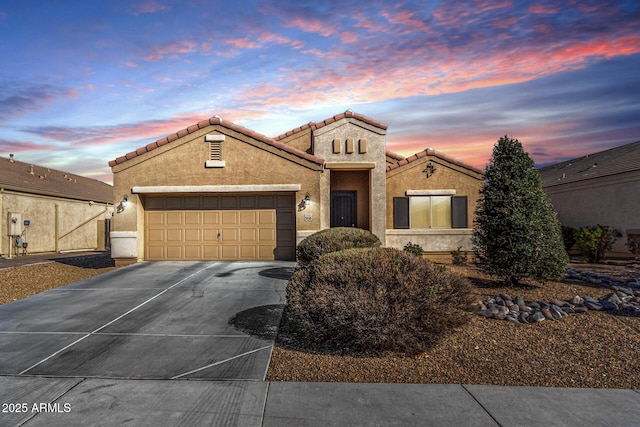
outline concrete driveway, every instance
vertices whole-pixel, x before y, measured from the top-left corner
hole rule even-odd
[[[84,280],[28,298],[0,306],[0,375],[90,378],[150,379],[264,380],[285,296],[286,281],[295,264],[284,262],[149,262],[130,266]]]

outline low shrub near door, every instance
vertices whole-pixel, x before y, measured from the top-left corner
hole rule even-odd
[[[324,254],[352,248],[380,247],[381,243],[378,237],[369,231],[357,228],[339,227],[322,230],[309,236],[300,242],[296,250],[298,263],[304,267]]]
[[[287,287],[287,301],[280,333],[293,338],[305,347],[317,350],[354,354],[377,354],[392,351],[411,355],[420,353],[438,342],[448,331],[465,323],[469,318],[470,293],[468,281],[444,268],[404,251],[390,248],[365,248],[344,250],[323,255],[315,262],[295,273]]]

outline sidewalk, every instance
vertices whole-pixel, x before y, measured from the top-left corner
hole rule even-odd
[[[0,401],[20,405],[23,410],[0,413],[0,425],[38,425],[49,426],[130,424],[139,426],[176,425],[304,426],[557,426],[638,426],[640,422],[640,392],[634,390],[452,385],[333,383],[305,383],[238,381],[143,380],[84,378],[57,378],[0,376]]]

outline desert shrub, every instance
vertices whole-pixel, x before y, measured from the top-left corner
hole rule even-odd
[[[422,352],[439,341],[450,330],[463,324],[469,319],[470,285],[465,279],[422,258],[416,257],[407,252],[391,248],[366,248],[345,250],[324,255],[306,268],[296,271],[287,287],[287,302],[280,330],[281,337],[288,337],[299,346],[318,351],[328,351],[352,354],[376,354],[393,351],[415,354]]]
[[[640,254],[640,235],[628,235],[626,245],[631,253],[635,255],[636,255]]]
[[[414,244],[410,242],[408,242],[403,248],[403,250],[414,255],[414,256],[421,257],[423,256],[424,252],[423,248],[418,244]]]
[[[593,262],[598,263],[603,259],[606,252],[610,250],[615,239],[614,235],[615,231],[614,229],[608,226],[598,225],[593,226],[581,227],[575,234],[576,243],[585,256],[587,256],[589,262]]]
[[[575,244],[576,243],[575,236],[577,229],[572,227],[563,225],[561,228],[562,236],[564,244],[565,249],[568,254]]]
[[[461,246],[458,247],[458,248],[452,251],[451,250],[452,262],[455,265],[465,265],[467,262],[467,255],[465,251],[463,251]]]
[[[517,139],[510,138],[506,135],[499,139],[494,148],[492,157],[485,170],[484,182],[476,208],[472,240],[474,247],[474,253],[479,267],[483,272],[501,277],[509,284],[514,285],[519,283],[521,279],[528,278],[540,281],[560,279],[564,276],[568,256],[564,248],[559,221],[550,201],[542,188],[542,182],[533,162]]]
[[[297,259],[300,265],[304,267],[322,255],[332,252],[353,248],[378,247],[382,244],[378,237],[369,231],[356,228],[339,227],[322,230],[309,236],[300,242],[296,249]]]

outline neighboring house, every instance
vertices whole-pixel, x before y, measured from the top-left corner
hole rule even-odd
[[[0,255],[6,256],[22,253],[24,249],[16,247],[16,241],[28,243],[27,253],[36,253],[99,249],[104,250],[108,239],[108,224],[113,212],[113,187],[105,183],[84,177],[18,161],[11,154],[9,159],[0,157],[0,210],[2,217],[0,224]]]
[[[562,224],[576,228],[600,224],[615,228],[619,235],[613,246],[611,256],[629,256],[630,254],[626,244],[629,238],[640,239],[640,141],[618,147],[577,158],[539,169],[545,191],[552,202]]]
[[[146,260],[187,260],[295,259],[296,242],[319,230],[337,226],[357,227],[370,230],[387,246],[401,247],[410,241],[421,245],[432,254],[449,252],[459,246],[471,251],[470,237],[475,205],[482,182],[481,171],[429,149],[408,158],[385,150],[387,125],[349,111],[318,123],[312,122],[273,139],[214,116],[110,162],[114,175],[115,200],[118,205],[111,234],[112,256],[120,264]]]

